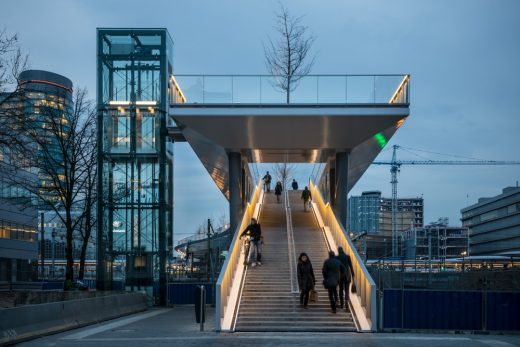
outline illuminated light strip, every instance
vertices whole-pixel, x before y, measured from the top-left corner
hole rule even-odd
[[[389,101],[389,103],[395,103],[395,101],[398,97],[398,96],[402,91],[403,88],[405,84],[409,81],[410,77],[409,75],[405,75],[403,78],[403,79],[396,90],[392,96]]]
[[[37,83],[48,84],[54,86],[59,87],[68,91],[73,92],[73,89],[60,84],[48,81],[42,80],[25,80],[27,81],[22,81],[18,84],[21,85],[29,83]]]
[[[118,100],[112,100],[114,101],[109,101],[109,105],[114,105],[118,106],[129,105],[131,104],[131,102],[126,100],[116,101]],[[136,101],[135,103],[136,105],[151,106],[157,105],[157,101]]]
[[[175,75],[171,75],[171,78],[179,93],[182,99],[183,103],[185,103],[187,99],[186,98],[179,84],[176,80],[174,76]]]

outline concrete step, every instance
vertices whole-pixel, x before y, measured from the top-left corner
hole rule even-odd
[[[327,256],[328,250],[321,230],[317,229],[314,214],[301,212],[301,201],[291,194],[291,201],[295,206],[292,212],[296,257],[302,252],[307,253],[313,263],[317,284],[316,289],[319,296],[318,303],[309,302],[309,309],[303,309],[299,302],[299,294],[291,292],[290,261],[294,264],[295,260],[288,257],[285,211],[283,204],[277,204],[274,200],[274,196],[266,195],[260,218],[265,242],[262,254],[262,266],[248,267],[237,317],[236,331],[282,331],[304,332],[315,331],[325,332],[329,331],[334,332],[356,331],[352,316],[348,311],[338,309],[337,314],[332,314],[328,300],[328,293],[321,285],[322,280],[321,267]]]

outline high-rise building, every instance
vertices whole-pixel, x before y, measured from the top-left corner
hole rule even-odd
[[[25,70],[19,76],[19,98],[23,109],[24,117],[30,124],[30,128],[40,132],[40,136],[48,139],[49,145],[45,150],[39,149],[39,163],[27,163],[33,167],[33,171],[38,173],[40,189],[46,201],[38,201],[39,210],[49,210],[48,203],[57,200],[55,193],[51,190],[46,191],[46,187],[53,187],[53,178],[63,170],[61,166],[53,163],[63,162],[63,154],[59,147],[58,141],[55,134],[56,130],[52,130],[51,122],[60,122],[64,124],[65,136],[67,128],[68,117],[71,113],[73,104],[72,93],[73,84],[68,78],[52,72],[37,70]],[[45,156],[53,156],[51,161]],[[50,164],[53,167],[45,167]]]
[[[470,246],[469,253],[470,256],[481,255],[493,255],[516,256],[520,256],[520,187],[507,187],[503,189],[502,194],[488,198],[480,198],[477,203],[467,207],[461,210],[463,227],[469,227],[469,242]]]
[[[368,192],[363,192],[361,196],[350,196],[348,204],[348,215],[347,219],[348,231],[355,233],[367,232],[368,234],[391,235],[392,227],[392,198],[383,198],[380,191],[370,191]],[[397,221],[397,229],[398,233],[414,227],[418,228],[423,227],[424,221],[424,205],[423,198],[399,198],[397,201],[397,211],[396,215]]]
[[[354,235],[367,232],[363,237],[359,238],[355,244],[359,251],[367,259],[374,259],[388,257],[391,255],[392,245],[392,199],[382,197],[380,191],[363,192],[361,196],[351,196],[348,201],[347,230]],[[396,227],[399,238],[404,232],[412,227],[419,228],[423,227],[424,215],[424,207],[423,198],[399,198],[397,202]],[[402,248],[399,246],[398,254],[402,254]]]
[[[45,194],[47,203],[56,199],[51,190],[45,193],[45,187],[51,186],[48,171],[60,172],[60,165],[56,165],[50,170],[44,170],[43,163],[58,163],[63,160],[55,137],[49,136],[50,120],[60,122],[67,128],[67,117],[72,111],[72,82],[65,77],[51,72],[38,70],[28,70],[20,73],[16,92],[4,93],[0,96],[3,118],[16,116],[9,125],[19,130],[20,142],[29,149],[33,148],[39,159],[44,155],[41,149],[25,137],[27,131],[37,131],[40,136],[48,138],[49,147],[45,155],[51,155],[53,160],[39,160],[31,161],[15,147],[11,148],[0,148],[0,229],[0,280],[7,278],[11,280],[29,280],[33,273],[30,266],[38,257],[38,210],[48,210],[49,206],[41,199],[37,199],[29,187],[36,187]],[[16,180],[6,175],[16,175]]]
[[[368,192],[363,192],[361,196],[354,196],[349,198],[348,207],[349,212],[347,221],[348,225],[348,230],[352,231],[361,232],[366,231],[367,233],[374,234],[379,232],[379,223],[382,199],[380,191],[366,191]]]

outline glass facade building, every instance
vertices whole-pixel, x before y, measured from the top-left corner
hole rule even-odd
[[[170,102],[175,102],[177,97],[173,75],[173,41],[166,29],[97,29],[97,98],[98,120],[98,189],[99,193],[98,208],[98,258],[97,277],[98,289],[110,289],[113,281],[123,281],[126,289],[147,290],[152,295],[154,285],[159,285],[158,302],[165,303],[166,261],[173,247],[173,145],[167,134],[168,113]]]

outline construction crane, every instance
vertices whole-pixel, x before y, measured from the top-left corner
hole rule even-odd
[[[397,175],[400,171],[400,167],[403,165],[520,165],[520,161],[506,161],[484,160],[397,160],[397,149],[404,148],[395,144],[393,147],[392,161],[374,161],[373,164],[378,165],[390,165],[392,192],[391,230],[392,234],[392,257],[397,257],[397,250],[398,239],[397,234]]]

